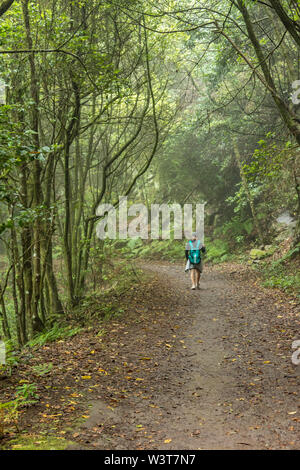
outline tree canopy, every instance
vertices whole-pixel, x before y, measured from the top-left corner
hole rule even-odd
[[[3,270],[0,290],[2,330],[6,338],[15,335],[20,347],[55,319],[65,314],[84,297],[88,285],[91,266],[96,258],[105,263],[104,244],[95,237],[99,203],[110,203],[118,207],[119,195],[128,196],[131,201],[179,203],[201,201],[206,203],[208,233],[212,238],[221,236],[234,247],[253,242],[265,244],[272,240],[274,219],[284,210],[289,211],[297,222],[293,243],[299,242],[300,187],[299,172],[300,117],[299,47],[300,37],[299,5],[297,1],[211,0],[207,1],[163,0],[158,3],[146,0],[69,1],[61,0],[23,0],[0,2],[0,72],[2,84],[2,103],[0,109],[0,144],[1,254],[3,258]]]

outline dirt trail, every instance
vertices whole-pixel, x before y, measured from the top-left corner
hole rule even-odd
[[[134,295],[140,318],[135,315],[114,323],[113,330],[106,343],[107,364],[111,359],[111,373],[102,380],[97,399],[93,401],[90,417],[79,431],[78,444],[70,448],[117,449],[300,449],[300,412],[299,399],[300,367],[291,363],[291,342],[299,338],[299,309],[294,301],[275,291],[258,287],[252,274],[240,265],[228,265],[218,268],[206,268],[199,291],[190,291],[188,277],[181,266],[161,262],[148,264],[149,284]]]

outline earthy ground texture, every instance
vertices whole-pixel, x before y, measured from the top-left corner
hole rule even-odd
[[[300,367],[292,364],[292,341],[300,338],[300,313],[296,301],[278,291],[262,288],[251,269],[238,264],[229,264],[205,268],[199,291],[191,291],[189,277],[184,271],[184,263],[178,265],[165,262],[149,262],[147,266],[146,281],[139,283],[114,300],[125,308],[122,315],[103,324],[98,324],[70,339],[48,344],[26,358],[11,377],[0,381],[1,401],[9,399],[16,384],[23,380],[38,383],[39,402],[22,411],[19,425],[23,432],[32,436],[35,447],[39,448],[42,436],[61,438],[63,447],[72,449],[300,449],[300,405],[299,401]],[[34,365],[50,362],[54,365],[49,373],[38,377],[34,375]],[[10,442],[14,431],[9,429],[2,443],[4,448],[21,448],[19,441]]]

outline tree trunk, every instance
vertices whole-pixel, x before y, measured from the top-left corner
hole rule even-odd
[[[238,142],[234,141],[234,151],[236,159],[239,169],[243,187],[247,197],[250,207],[254,224],[259,240],[261,244],[264,244],[264,240],[263,233],[261,229],[260,225],[256,212],[254,201],[250,191],[249,188],[247,180],[243,167],[242,159],[241,158],[237,143]]]
[[[34,331],[41,331],[44,325],[39,317],[39,303],[41,292],[41,238],[43,238],[43,229],[40,212],[43,199],[41,180],[41,174],[42,170],[41,163],[37,157],[38,155],[40,146],[39,141],[39,89],[34,54],[30,53],[28,57],[30,68],[30,89],[32,101],[31,112],[31,127],[34,132],[33,139],[34,152],[36,157],[33,163],[33,173],[32,177],[33,193],[33,200],[32,207],[36,210],[35,219],[33,226],[33,275],[32,312],[32,318]],[[29,12],[28,8],[29,0],[23,0],[22,5],[27,44],[29,50],[33,50],[33,43],[31,35]]]
[[[271,4],[278,17],[292,37],[296,43],[299,48],[300,46],[300,36],[296,28],[295,27],[294,21],[287,15],[281,2],[277,0],[270,0],[270,4]]]
[[[254,49],[266,82],[266,84],[271,94],[281,116],[287,127],[296,140],[300,146],[300,126],[297,121],[297,117],[280,96],[277,92],[275,84],[270,71],[265,57],[259,41],[254,31],[253,25],[250,16],[246,7],[243,1],[238,0],[237,4],[239,9],[242,14],[247,30],[249,38],[252,44]]]

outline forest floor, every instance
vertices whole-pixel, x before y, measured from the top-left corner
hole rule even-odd
[[[299,401],[300,367],[292,364],[292,341],[300,338],[300,312],[296,300],[277,290],[262,288],[255,274],[249,267],[231,263],[205,268],[199,291],[191,291],[189,277],[184,271],[184,266],[165,262],[143,262],[143,269],[146,263],[146,276],[118,299],[126,310],[121,317],[111,319],[106,325],[98,325],[72,338],[45,345],[26,358],[11,377],[0,381],[1,402],[4,392],[7,399],[17,383],[34,381],[38,384],[39,402],[23,411],[20,417],[21,439],[10,430],[3,442],[3,448],[26,448],[26,438],[31,437],[31,448],[41,448],[97,449],[300,449],[300,405]],[[54,365],[50,372],[37,378],[33,373],[32,366],[50,362]]]

